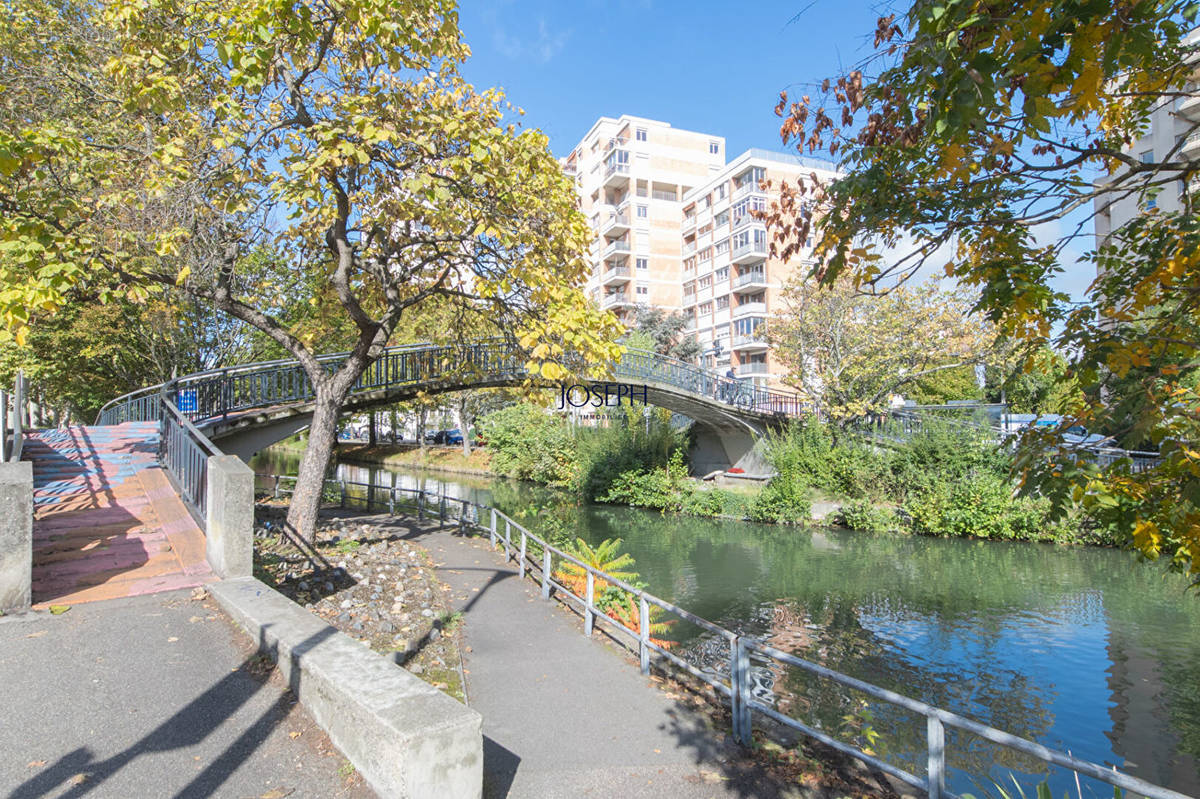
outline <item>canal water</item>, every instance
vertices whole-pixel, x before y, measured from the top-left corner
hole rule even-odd
[[[1200,598],[1185,592],[1186,580],[1124,552],[1103,549],[868,534],[825,528],[802,529],[664,515],[636,509],[578,504],[559,492],[514,481],[340,464],[339,478],[378,485],[419,488],[496,506],[537,533],[566,541],[578,536],[591,543],[620,537],[649,591],[725,628],[758,636],[785,651],[1091,761],[1106,764],[1188,795],[1200,796]],[[888,705],[851,694],[836,684],[764,662],[752,666],[756,694],[782,711],[841,738],[865,741],[872,730],[875,752],[919,775],[924,773],[924,722]],[[948,728],[947,749],[952,791],[1000,795],[981,775],[1006,782],[1013,773],[1031,796],[1031,787],[1047,779],[1055,796],[1113,797],[1111,788],[1038,763],[1030,758]],[[665,636],[675,641],[676,652],[715,671],[727,673],[726,644],[678,622]],[[295,474],[297,455],[270,451],[252,464],[259,473]]]

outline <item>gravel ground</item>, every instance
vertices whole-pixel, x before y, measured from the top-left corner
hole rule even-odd
[[[460,701],[465,701],[459,634],[461,616],[452,611],[448,587],[437,578],[429,552],[422,547],[402,540],[390,530],[348,516],[322,519],[318,527],[316,551],[325,562],[316,570],[294,544],[278,537],[285,510],[276,506],[260,505],[256,512],[255,575],[345,634],[361,641]]]

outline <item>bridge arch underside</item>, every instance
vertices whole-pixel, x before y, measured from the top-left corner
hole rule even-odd
[[[690,455],[692,473],[703,474],[740,466],[749,475],[765,471],[757,444],[767,429],[782,422],[780,417],[737,408],[716,399],[701,398],[669,386],[646,382],[646,399],[649,404],[686,416],[694,421],[692,449]],[[195,424],[224,452],[248,461],[253,455],[307,427],[311,421],[314,403],[308,401],[244,411],[220,419],[196,420]],[[349,396],[343,409],[345,415],[416,398],[419,392],[434,395],[481,388],[511,387],[525,384],[524,376],[517,378],[473,381],[469,383],[435,383],[356,392]],[[642,401],[639,382],[636,401]]]

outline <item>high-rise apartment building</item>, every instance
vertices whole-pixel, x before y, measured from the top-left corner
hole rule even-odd
[[[762,333],[768,318],[783,311],[782,288],[797,269],[810,265],[802,256],[785,261],[770,256],[770,231],[752,212],[767,210],[782,181],[794,186],[810,181],[814,173],[823,183],[836,176],[831,167],[796,157],[752,148],[684,196],[681,227],[682,265],[682,304],[695,336],[704,350],[703,363],[724,373],[731,368],[739,378],[752,379],[756,384],[776,386],[786,370],[772,355]]]
[[[1200,48],[1191,52],[1189,63],[1194,67],[1188,96],[1167,97],[1152,113],[1150,126],[1146,133],[1127,148],[1126,152],[1144,162],[1163,162],[1174,151],[1174,158],[1182,157],[1193,160],[1200,158],[1200,131],[1193,130],[1200,119]],[[1102,195],[1096,198],[1094,222],[1097,244],[1102,244],[1109,235],[1135,217],[1154,207],[1168,213],[1181,210],[1185,187],[1181,180],[1163,185],[1155,198],[1145,199],[1134,193]],[[1186,36],[1185,43],[1196,49],[1200,45],[1200,27]],[[1187,193],[1194,198],[1200,194],[1200,177],[1193,177]]]
[[[563,162],[568,174],[574,174],[582,208],[597,235],[592,247],[592,274],[586,290],[601,306],[629,322],[637,303],[678,310],[681,302],[680,202],[684,194],[707,180],[725,164],[725,142],[721,137],[677,129],[663,122],[624,115],[617,119],[602,116]]]
[[[754,148],[727,164],[723,137],[672,128],[669,124],[625,115],[615,119],[602,116],[563,162],[567,171],[575,177],[582,208],[597,235],[591,252],[593,271],[586,290],[594,300],[629,323],[638,304],[683,311],[690,319],[688,330],[703,347],[702,364],[725,374],[731,367],[736,375],[759,384],[777,386],[786,369],[774,359],[760,333],[769,316],[782,310],[781,287],[804,259],[787,262],[769,258],[769,230],[749,212],[766,209],[772,199],[762,185],[769,180],[776,192],[782,180],[794,185],[816,173],[822,180],[835,176],[830,166]]]

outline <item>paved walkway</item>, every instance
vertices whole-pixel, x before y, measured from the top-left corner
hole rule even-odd
[[[276,672],[270,678],[249,637],[236,630],[212,600],[196,601],[188,590],[81,605],[57,617],[45,612],[0,618],[0,683],[4,688],[3,720],[0,726],[0,798],[29,799],[44,797],[228,797],[235,799],[365,798],[374,796],[355,775],[349,779],[338,773],[345,761],[314,722],[294,701]]]
[[[214,579],[205,557],[205,540],[200,530],[156,462],[158,444],[157,423],[125,423],[121,425],[34,431],[27,436],[22,457],[33,462],[35,516],[32,588],[34,605],[69,604],[199,586]]]
[[[705,720],[641,675],[636,665],[602,641],[598,632],[591,641],[583,636],[576,616],[555,601],[543,601],[536,583],[519,581],[515,563],[505,564],[502,553],[492,551],[486,539],[458,536],[454,531],[376,515],[369,523],[385,527],[393,523],[398,533],[430,550],[442,580],[452,588],[455,607],[464,613],[468,703],[483,714],[485,761],[484,796],[518,799],[555,799],[559,797],[651,797],[666,799],[799,796],[754,774],[724,730],[712,730]]]

